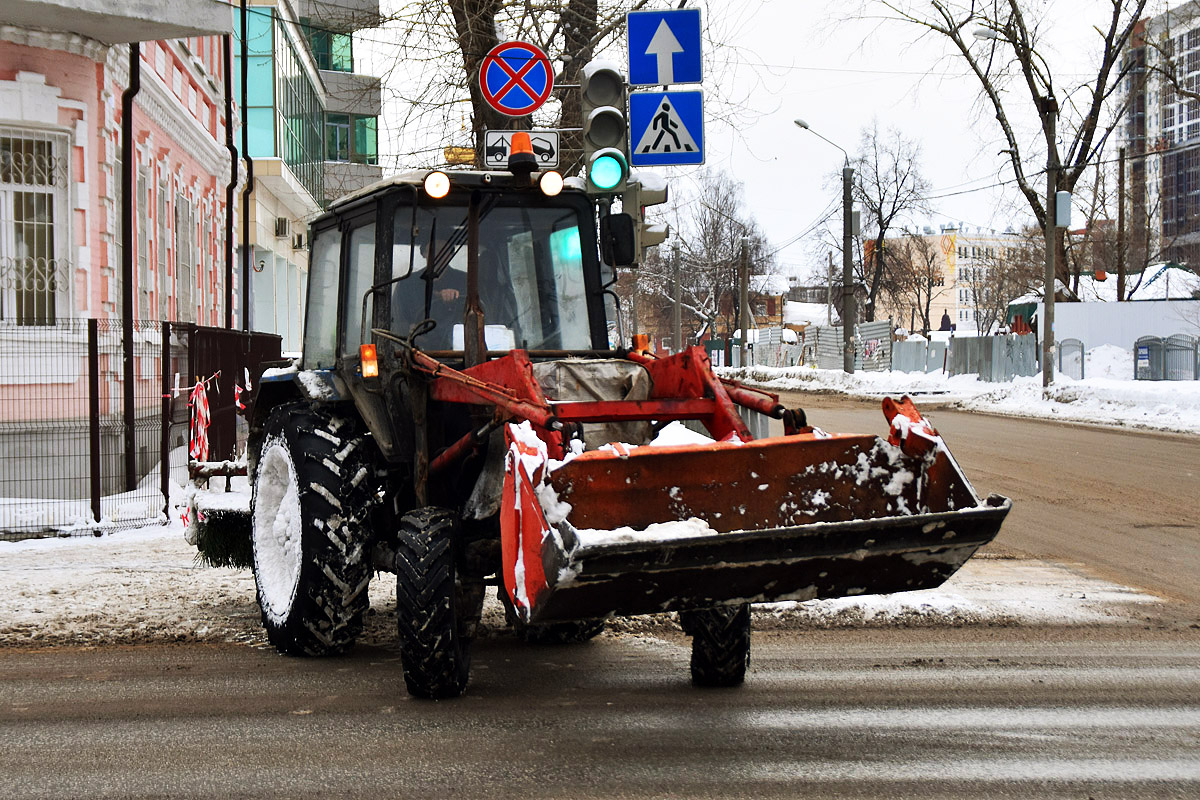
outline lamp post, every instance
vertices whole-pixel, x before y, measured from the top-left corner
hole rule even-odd
[[[843,182],[843,250],[842,293],[843,353],[843,371],[848,374],[854,373],[854,347],[853,342],[856,314],[853,280],[852,249],[853,225],[853,205],[852,190],[854,169],[850,166],[848,153],[841,147],[814,130],[803,119],[797,119],[793,122],[802,129],[806,130],[841,151],[845,158],[842,174]]]

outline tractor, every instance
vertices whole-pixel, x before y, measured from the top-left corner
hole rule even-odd
[[[397,628],[404,679],[412,696],[437,699],[457,697],[468,687],[471,647],[488,585],[495,586],[515,631],[530,642],[581,642],[598,634],[613,616],[674,612],[692,643],[690,677],[695,686],[735,687],[744,681],[750,659],[750,604],[922,589],[938,586],[996,534],[1011,505],[1004,497],[979,498],[936,432],[907,399],[883,402],[891,436],[826,433],[769,393],[718,377],[701,346],[655,356],[641,337],[624,338],[614,286],[615,267],[632,265],[639,247],[634,219],[586,191],[581,181],[543,170],[515,142],[508,171],[413,172],[393,177],[339,200],[311,224],[310,270],[302,357],[289,367],[269,370],[258,383],[249,416],[250,539],[258,602],[269,641],[285,655],[322,656],[346,652],[362,630],[370,583],[380,573],[396,574]],[[706,434],[688,441],[662,440],[666,427],[679,420]],[[783,435],[763,436],[762,422],[773,420]]]

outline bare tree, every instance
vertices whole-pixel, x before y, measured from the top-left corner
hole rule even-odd
[[[671,244],[679,248],[678,276],[685,331],[697,332],[710,323],[724,330],[733,330],[741,325],[738,303],[738,280],[742,238],[747,242],[749,272],[753,276],[775,273],[775,258],[765,236],[754,221],[744,215],[744,194],[742,185],[725,172],[705,170],[698,175],[695,197],[676,198],[665,211],[651,210],[653,215],[673,220]],[[637,271],[636,288],[640,319],[646,319],[670,307],[673,301],[676,270],[671,258],[671,245],[652,249]],[[632,282],[623,281],[618,293],[628,294],[632,289]]]
[[[850,162],[855,170],[853,193],[863,212],[863,241],[858,244],[862,249],[855,259],[857,278],[866,286],[866,302],[861,311],[861,320],[874,321],[880,295],[886,296],[891,290],[891,271],[885,242],[890,232],[911,216],[927,211],[926,197],[930,187],[919,168],[920,146],[894,129],[880,130],[877,121],[862,130],[858,155]],[[840,226],[836,236],[827,230],[821,234],[840,250],[841,246]]]
[[[1121,60],[1149,0],[1106,0],[1093,6],[1099,10],[1095,27],[1094,71],[1075,82],[1058,85],[1055,76],[1076,75],[1076,70],[1053,71],[1046,60],[1052,51],[1044,43],[1049,26],[1041,16],[1048,6],[1012,0],[875,0],[891,17],[944,41],[978,81],[985,105],[998,122],[1014,177],[1040,228],[1046,230],[1047,213],[1038,179],[1041,169],[1029,170],[1036,154],[1018,131],[1014,118],[1021,93],[1039,114],[1042,143],[1051,163],[1059,165],[1055,190],[1073,191],[1088,167],[1095,161],[1121,117],[1123,109],[1114,107],[1115,95],[1124,79],[1136,68],[1132,60]],[[1058,259],[1058,279],[1067,277],[1066,258]],[[1059,255],[1063,256],[1061,235],[1058,240]]]
[[[940,248],[934,238],[907,231],[902,238],[889,240],[887,247],[889,266],[892,275],[891,288],[888,298],[892,307],[899,310],[906,308],[915,309],[921,324],[921,333],[926,334],[933,328],[930,317],[932,301],[945,285],[944,262]]]

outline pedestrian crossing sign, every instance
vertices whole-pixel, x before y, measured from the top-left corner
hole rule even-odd
[[[702,91],[679,91],[675,92],[635,92],[630,95],[630,162],[633,167],[658,166],[699,165],[704,163],[703,114]]]

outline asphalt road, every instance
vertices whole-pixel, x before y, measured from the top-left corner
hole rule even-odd
[[[1185,644],[1149,633],[983,631],[836,631],[758,634],[751,679],[739,690],[695,690],[688,685],[686,639],[604,636],[590,644],[558,648],[521,647],[510,637],[479,642],[471,692],[458,701],[434,703],[406,699],[394,653],[364,649],[343,660],[302,661],[237,646],[189,646],[2,654],[0,669],[0,795],[8,797],[388,797],[619,798],[668,797],[1111,798],[1200,796],[1200,637]]]
[[[631,797],[1062,798],[1200,797],[1200,510],[1196,438],[1133,434],[936,410],[930,415],[980,491],[1008,494],[1017,504],[994,549],[1060,560],[1167,597],[1160,619],[1145,624],[1066,629],[991,627],[756,632],[749,682],[739,690],[699,691],[687,684],[688,641],[679,634],[613,635],[570,648],[528,648],[506,637],[478,641],[471,687],[461,700],[434,704],[406,697],[395,651],[363,646],[345,660],[298,660],[244,645],[193,645],[0,651],[0,797]],[[878,405],[804,395],[793,399],[826,429],[883,431]]]
[[[1014,507],[992,548],[1061,562],[1085,565],[1092,574],[1165,596],[1187,607],[1180,612],[1200,622],[1200,437],[1096,428],[959,411],[938,407],[937,401],[917,399],[918,407],[923,408],[980,494],[999,493],[1014,499]],[[780,398],[788,407],[805,407],[810,423],[833,432],[871,432],[886,436],[887,426],[878,402],[815,394],[785,393]]]

